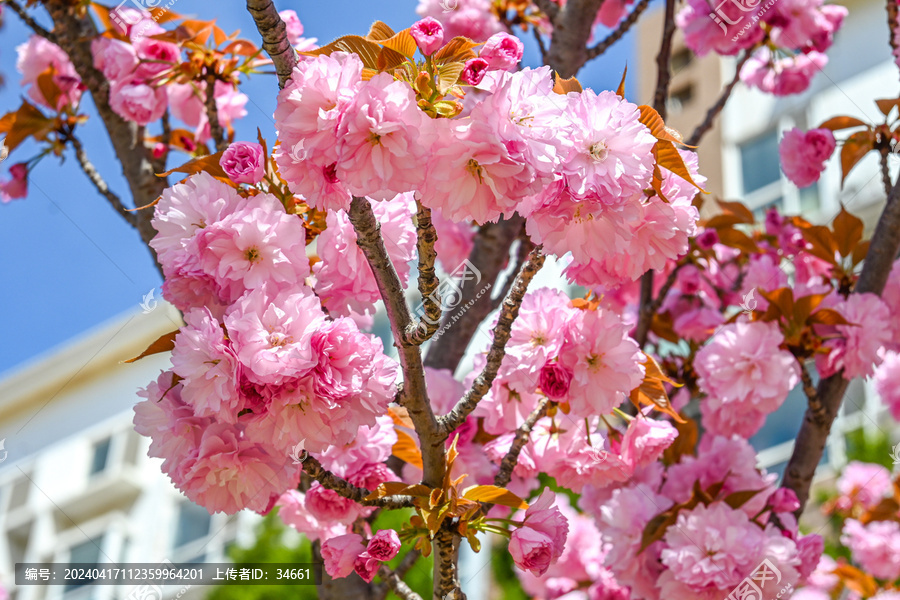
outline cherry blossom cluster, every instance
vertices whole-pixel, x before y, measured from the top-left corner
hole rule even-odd
[[[852,590],[850,594],[859,589],[865,590],[866,597],[882,600],[891,600],[897,595],[893,584],[900,576],[900,521],[895,509],[897,497],[892,474],[882,465],[853,461],[846,466],[835,484],[836,495],[824,505],[823,510],[830,514],[836,525],[828,535],[834,535],[842,546],[849,550],[849,557],[833,558],[827,555],[822,556],[816,569],[809,578],[806,586],[800,589],[794,597],[806,600],[824,600],[840,594],[845,590]]]
[[[735,55],[743,51],[754,53],[740,71],[740,78],[744,83],[776,96],[796,94],[806,90],[815,74],[823,69],[827,62],[826,52],[830,46],[848,11],[841,5],[826,4],[821,0],[758,0],[754,1],[724,0],[720,1],[690,0],[676,16],[676,24],[683,30],[687,46],[700,57],[711,51],[721,55]]]
[[[207,82],[163,82],[182,61],[180,45],[157,38],[166,32],[148,13],[125,7],[117,9],[121,13],[119,19],[113,20],[113,31],[119,35],[94,39],[91,46],[95,65],[110,82],[110,106],[120,117],[141,125],[146,125],[161,118],[168,107],[174,116],[194,130],[194,141],[199,144],[210,139],[210,128],[205,103]],[[247,97],[225,81],[216,81],[214,93],[219,121],[223,127],[229,127],[233,121],[246,115]]]
[[[521,58],[521,43],[503,32],[493,36],[467,65],[482,61],[486,70],[464,96],[457,118],[432,118],[419,108],[414,87],[383,72],[364,79],[364,66],[356,55],[336,52],[302,60],[280,96],[275,118],[281,142],[274,157],[291,190],[321,210],[348,209],[351,197],[364,195],[381,201],[416,190],[421,202],[452,223],[487,222],[517,213],[527,218],[529,236],[555,255],[573,254],[567,273],[575,282],[615,284],[634,280],[649,269],[658,268],[686,251],[699,214],[691,203],[697,187],[663,167],[661,188],[667,199],[645,194],[653,177],[655,136],[642,124],[639,108],[611,92],[554,93],[551,72],[547,67],[508,72]],[[432,53],[443,38],[439,23],[420,23],[412,29],[421,47]],[[696,155],[685,151],[682,155],[696,183],[705,181],[697,172]]]
[[[151,242],[165,273],[164,295],[184,312],[186,324],[176,336],[171,368],[142,393],[146,400],[136,407],[135,428],[154,440],[151,454],[165,459],[163,468],[186,495],[212,511],[234,512],[245,507],[264,512],[284,491],[296,487],[299,471],[289,456],[296,446],[318,452],[354,441],[361,426],[373,426],[393,398],[397,364],[385,356],[379,339],[361,332],[354,321],[345,317],[328,318],[307,281],[310,271],[302,219],[286,213],[282,203],[269,193],[243,197],[235,188],[202,172],[165,191],[157,207],[153,223],[159,234]]]
[[[775,476],[755,469],[756,453],[746,440],[710,435],[703,436],[695,456],[686,454],[668,468],[655,461],[642,469],[625,484],[586,488],[579,503],[582,509],[595,516],[606,550],[606,566],[613,574],[618,584],[630,587],[631,597],[652,600],[667,598],[685,599],[692,598],[712,599],[725,597],[767,559],[781,572],[781,581],[773,591],[773,596],[788,584],[794,585],[805,580],[816,567],[823,549],[822,538],[816,535],[799,535],[793,513],[800,505],[791,490],[775,489]],[[647,536],[647,528],[653,518],[664,513],[671,518],[670,525]]]

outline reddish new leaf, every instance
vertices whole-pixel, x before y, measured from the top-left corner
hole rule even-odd
[[[153,342],[139,355],[130,359],[123,361],[125,363],[132,363],[147,356],[170,351],[174,349],[176,335],[179,333],[179,330],[175,330],[163,335]]]

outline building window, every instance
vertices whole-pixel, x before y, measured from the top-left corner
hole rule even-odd
[[[211,518],[207,510],[191,502],[182,502],[179,506],[177,529],[175,533],[175,539],[174,548],[179,548],[197,540],[202,539],[208,536],[211,528]]]
[[[681,112],[693,99],[694,91],[694,86],[690,84],[672,92],[667,100],[667,107],[670,112],[675,113]]]
[[[689,49],[685,47],[674,52],[671,58],[671,68],[673,73],[676,74],[691,63],[693,58],[693,54]]]
[[[69,553],[69,563],[78,563],[85,568],[90,568],[100,563],[101,548],[104,538],[100,536],[71,547]],[[70,591],[79,588],[87,584],[82,582],[75,583],[67,583],[65,587],[64,591]]]
[[[100,473],[106,469],[109,457],[111,439],[108,437],[94,444],[90,471],[90,475],[94,475]]]
[[[748,194],[780,180],[780,164],[778,148],[778,137],[775,131],[770,132],[740,145],[740,155],[744,194]]]

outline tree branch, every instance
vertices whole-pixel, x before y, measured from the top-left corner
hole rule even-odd
[[[556,16],[546,63],[558,73],[560,77],[565,78],[574,77],[587,60],[588,56],[586,45],[592,31],[594,20],[603,0],[568,0],[565,7],[561,8]]]
[[[493,330],[493,342],[488,352],[485,367],[475,380],[471,388],[448,414],[438,419],[439,426],[444,435],[448,435],[463,423],[467,416],[474,410],[478,403],[489,390],[497,374],[505,353],[513,324],[518,315],[521,304],[530,282],[543,265],[545,258],[540,245],[532,250],[527,261],[517,275],[515,283],[503,302],[497,323]]]
[[[279,14],[272,0],[247,0],[247,8],[254,20],[263,40],[263,48],[272,60],[275,67],[279,82],[279,86],[282,90],[290,77],[297,60],[296,52],[289,42],[286,33],[286,26]]]
[[[657,67],[657,84],[654,95],[653,107],[665,121],[667,115],[667,109],[666,105],[671,77],[671,69],[670,60],[675,26],[674,15],[676,0],[666,0],[663,30],[659,52],[656,59]]]
[[[340,477],[323,468],[320,462],[314,457],[308,454],[301,464],[304,472],[317,481],[324,487],[334,491],[344,497],[366,506],[375,506],[390,509],[399,509],[413,506],[411,496],[391,496],[374,500],[364,500],[371,492],[364,488],[357,487]]]
[[[453,323],[454,335],[444,335],[433,342],[429,349],[425,364],[432,368],[455,371],[479,325],[493,310],[492,304],[486,298],[482,303],[475,300],[483,288],[468,284],[461,289],[460,306],[472,306]],[[511,245],[524,227],[524,220],[517,215],[509,219],[502,220],[498,223],[487,223],[480,228],[474,239],[474,244],[469,259],[471,264],[481,275],[480,281],[494,283],[508,260]],[[445,324],[450,315],[444,315]]]
[[[698,125],[685,143],[687,146],[697,146],[704,135],[714,126],[714,122],[719,113],[723,110],[733,90],[740,80],[740,73],[743,67],[752,55],[752,52],[747,51],[742,57],[737,64],[735,73],[732,79],[722,91],[716,102],[711,106],[707,112],[703,122]]]
[[[41,26],[30,16],[26,10],[13,0],[3,0],[0,4],[5,4],[22,19],[22,21],[38,35],[54,43],[58,43],[55,35]]]
[[[375,600],[384,600],[390,590],[403,600],[422,600],[420,596],[416,593],[403,581],[403,577],[415,564],[420,556],[420,551],[413,549],[405,555],[396,569],[392,570],[383,564],[378,573],[383,581],[377,588],[374,595]]]
[[[560,6],[551,0],[534,0],[535,5],[546,15],[547,15],[552,25],[560,11]]]
[[[123,217],[128,224],[135,226],[137,219],[133,212],[129,212],[118,196],[110,190],[108,185],[89,159],[79,139],[75,136],[73,132],[69,131],[64,134],[64,139],[72,144],[76,159],[85,174],[101,195],[105,197],[116,211]]]
[[[423,461],[423,482],[433,488],[441,488],[444,472],[444,442],[446,435],[442,436],[428,399],[419,345],[409,343],[404,334],[413,327],[411,314],[405,300],[404,292],[396,271],[385,249],[379,226],[371,206],[365,198],[353,197],[349,214],[349,218],[357,234],[357,244],[363,252],[374,274],[390,323],[404,376],[402,397],[402,405],[406,407],[413,422],[422,447]]]
[[[412,323],[409,330],[404,332],[405,342],[414,345],[420,345],[432,337],[439,328],[442,314],[441,307],[441,299],[438,290],[440,283],[435,271],[436,254],[434,247],[438,235],[432,222],[431,210],[423,205],[417,199],[417,242],[418,264],[418,288],[423,300],[424,315],[416,323]]]
[[[219,118],[217,105],[215,95],[215,89],[216,77],[214,73],[209,73],[206,78],[205,107],[210,128],[210,134],[214,142],[217,153],[226,149],[228,144],[226,142],[223,129]]]
[[[530,434],[537,422],[547,414],[549,408],[550,400],[545,397],[539,401],[536,408],[516,431],[513,441],[507,453],[501,461],[500,468],[494,480],[494,485],[498,487],[504,487],[510,482],[513,471],[517,463],[520,452],[530,439]]]
[[[794,490],[802,506],[795,513],[799,516],[808,501],[810,485],[822,456],[833,422],[837,415],[849,382],[843,376],[843,371],[819,381],[816,392],[817,403],[810,403],[796,438],[795,446],[785,472],[782,486]],[[870,247],[859,279],[853,293],[872,293],[880,295],[885,286],[896,256],[900,250],[900,185],[894,184],[872,238]]]
[[[588,49],[587,53],[586,60],[591,60],[600,56],[624,36],[637,21],[644,10],[648,7],[650,0],[640,0],[624,20],[620,22],[616,29],[605,38],[594,46]]]
[[[466,596],[461,589],[458,571],[458,556],[461,539],[455,529],[458,524],[458,518],[445,520],[441,527],[437,532],[434,538],[434,565],[433,569],[434,587],[434,598],[445,600],[465,600]]]
[[[653,317],[664,301],[666,296],[677,280],[678,271],[687,263],[679,262],[668,275],[666,280],[661,287],[657,295],[653,298],[654,271],[649,271],[642,276],[640,292],[640,308],[634,338],[642,349],[646,343]]]
[[[91,42],[99,34],[89,15],[78,15],[79,7],[65,0],[47,0],[44,4],[55,24],[54,33],[57,43],[68,55],[83,83],[90,92],[95,106],[109,136],[114,152],[121,164],[123,175],[128,182],[134,206],[145,206],[158,198],[167,186],[166,179],[155,177],[160,162],[152,157],[152,148],[145,143],[143,128],[122,118],[112,110],[109,104],[109,82],[93,65]],[[136,211],[134,224],[146,245],[157,234],[151,223],[153,211]],[[155,260],[156,254],[148,244],[148,249]]]

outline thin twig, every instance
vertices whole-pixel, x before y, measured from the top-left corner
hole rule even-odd
[[[654,297],[652,292],[654,275],[652,270],[644,274],[641,281],[641,297],[640,304],[642,308],[638,316],[638,322],[635,332],[635,339],[642,348],[646,344],[653,317],[659,309],[671,289],[677,280],[677,273],[688,263],[679,261],[668,275],[666,280],[661,287],[658,294]]]
[[[403,578],[415,564],[421,555],[418,550],[414,549],[405,555],[396,569],[392,570],[383,564],[378,573],[383,581],[375,590],[374,597],[375,600],[384,600],[390,590],[392,591],[403,600],[422,600],[420,596],[411,589],[403,580]]]
[[[891,181],[888,158],[891,154],[890,148],[887,146],[881,147],[880,157],[882,181],[886,195],[890,195],[892,185]]]
[[[417,199],[417,229],[418,277],[418,288],[423,300],[424,315],[416,322],[411,324],[409,329],[403,333],[405,343],[420,345],[432,337],[439,328],[442,314],[439,290],[440,282],[435,271],[436,254],[434,247],[437,240],[437,234],[432,221],[431,210],[423,205]]]
[[[324,487],[334,491],[344,497],[366,506],[376,506],[389,509],[412,507],[412,498],[408,496],[390,496],[373,500],[364,500],[371,492],[367,489],[358,487],[325,469],[315,457],[308,454],[301,464],[304,472],[317,481]]]
[[[600,56],[604,53],[614,44],[625,35],[636,22],[644,10],[648,7],[650,0],[639,0],[639,1],[624,20],[619,23],[616,29],[605,38],[587,51],[587,61]]]
[[[666,103],[668,99],[669,87],[671,76],[671,64],[670,60],[675,29],[674,15],[676,0],[666,0],[663,29],[659,53],[656,60],[657,66],[657,84],[654,96],[653,107],[665,121],[667,114]]]
[[[448,414],[438,419],[440,429],[447,435],[460,426],[489,390],[498,372],[506,351],[506,345],[510,337],[512,326],[518,315],[521,304],[531,281],[543,265],[546,257],[538,245],[529,254],[529,258],[517,274],[515,282],[503,302],[497,322],[493,330],[493,341],[487,355],[485,367],[476,378],[471,387]]]
[[[254,20],[263,40],[263,48],[272,60],[277,72],[279,83],[279,87],[283,89],[290,77],[297,60],[297,53],[287,38],[286,26],[272,0],[247,0],[247,8]]]
[[[136,216],[128,210],[121,200],[115,193],[111,191],[108,185],[88,157],[84,148],[79,139],[71,132],[64,133],[64,139],[72,145],[76,159],[82,170],[100,194],[105,197],[114,209],[133,227],[136,223]]]
[[[811,375],[806,365],[803,361],[798,361],[800,368],[802,387],[803,390],[808,399],[809,408],[818,414],[822,412],[822,407],[817,396],[816,388],[812,380]]]
[[[37,23],[27,12],[13,0],[3,0],[0,4],[5,4],[22,19],[24,23],[38,35],[54,43],[57,43],[56,37],[52,32],[47,30]]]
[[[703,122],[698,125],[685,143],[690,146],[697,146],[702,138],[714,125],[715,120],[718,115],[724,108],[734,88],[740,80],[740,74],[743,67],[752,55],[751,51],[745,53],[737,64],[734,76],[727,86],[723,89],[717,101],[711,106],[707,112]]]
[[[513,471],[518,461],[519,454],[530,438],[530,434],[537,422],[547,414],[550,402],[548,398],[544,397],[539,402],[536,408],[529,416],[523,424],[516,430],[514,438],[509,450],[501,461],[500,468],[494,480],[494,485],[498,487],[505,487],[511,479]]]

